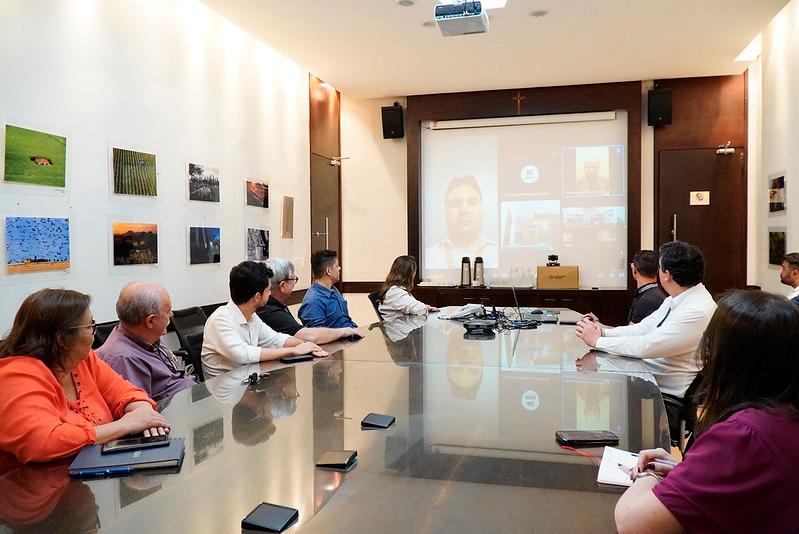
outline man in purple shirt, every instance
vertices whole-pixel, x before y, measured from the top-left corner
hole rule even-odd
[[[133,384],[147,391],[151,398],[157,402],[169,398],[179,391],[197,384],[197,378],[192,375],[186,375],[184,367],[171,352],[161,344],[160,339],[165,333],[172,315],[171,300],[165,288],[156,283],[135,282],[127,285],[121,290],[116,306],[117,314],[121,322],[111,333],[104,344],[95,352],[119,374]]]

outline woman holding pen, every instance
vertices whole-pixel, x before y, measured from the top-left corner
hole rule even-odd
[[[697,440],[679,464],[663,448],[640,452],[635,481],[617,503],[615,517],[619,532],[794,532],[799,524],[799,506],[795,506],[799,488],[796,466],[799,460],[799,308],[784,297],[759,291],[743,291],[730,294],[721,299],[699,347],[698,356],[703,364],[705,377],[699,400],[702,410],[696,426]]]

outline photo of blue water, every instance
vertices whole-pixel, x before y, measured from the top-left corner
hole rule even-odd
[[[20,264],[27,262],[58,262],[69,261],[70,257],[69,238],[69,218],[17,217],[6,217],[6,241],[7,261],[9,265]]]

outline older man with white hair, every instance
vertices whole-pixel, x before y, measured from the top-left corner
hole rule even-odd
[[[112,367],[119,374],[133,384],[143,389],[157,402],[169,398],[179,391],[197,384],[197,378],[192,375],[186,375],[183,364],[167,349],[160,342],[160,338],[165,334],[172,315],[171,300],[165,288],[159,284],[143,282],[135,282],[127,285],[121,290],[116,306],[116,310],[120,323],[111,333],[104,344],[96,350],[96,354]]]
[[[318,344],[324,344],[344,338],[360,338],[364,336],[355,328],[346,327],[338,328],[314,327],[305,327],[297,321],[288,309],[287,302],[298,280],[293,262],[280,258],[270,258],[267,263],[274,273],[271,291],[267,304],[257,311],[258,316],[271,328],[278,332],[288,334],[304,341],[308,341]]]

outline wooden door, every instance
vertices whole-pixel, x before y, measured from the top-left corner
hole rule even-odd
[[[310,117],[310,166],[311,252],[326,248],[337,251],[341,258],[341,207],[340,160],[336,159],[340,156],[340,95],[334,88],[310,74],[309,85]]]
[[[728,289],[744,287],[746,282],[746,162],[744,148],[735,146],[735,153],[731,155],[718,155],[715,148],[662,150],[658,152],[658,163],[656,243],[659,244],[676,239],[696,245],[702,250],[706,261],[705,284],[714,297]],[[709,194],[709,205],[701,205]]]

